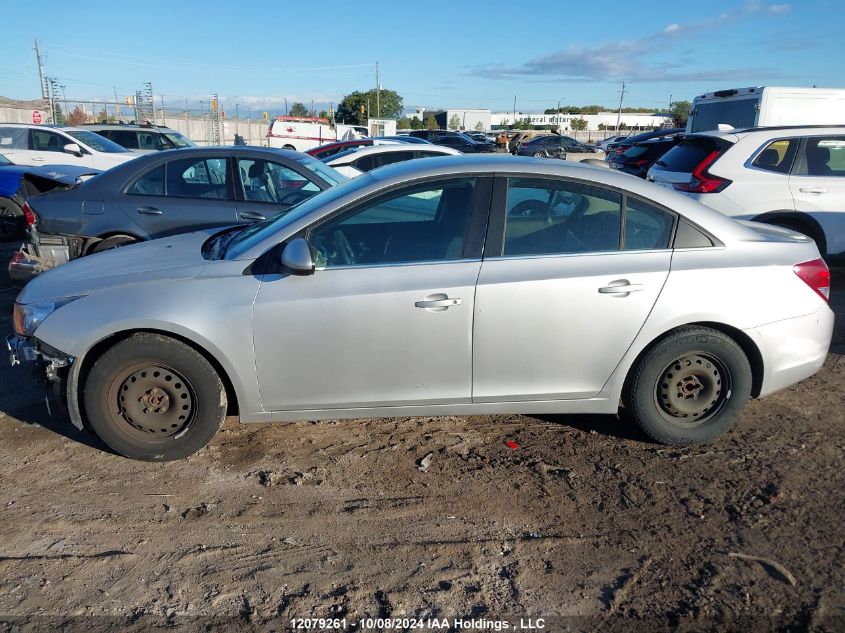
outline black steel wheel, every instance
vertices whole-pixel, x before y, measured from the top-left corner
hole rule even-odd
[[[209,361],[195,349],[178,340],[152,333],[138,333],[114,345],[95,361],[85,381],[83,401],[87,420],[92,430],[114,451],[130,458],[152,461],[169,461],[190,455],[208,443],[224,420],[226,411],[226,391],[219,376]]]
[[[748,359],[740,345],[725,333],[711,328],[698,326],[686,326],[677,329],[655,343],[639,360],[631,370],[623,392],[624,412],[651,437],[661,443],[683,445],[706,442],[730,430],[737,422],[744,406],[750,397],[753,376]]]

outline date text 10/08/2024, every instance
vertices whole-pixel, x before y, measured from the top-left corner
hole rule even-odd
[[[345,618],[292,618],[289,623],[293,629],[302,630],[346,630],[349,623],[354,623],[357,629],[362,631],[395,629],[400,630],[408,630],[412,629],[427,630],[494,631],[513,630],[541,630],[545,628],[545,620],[541,618],[520,618],[516,621],[484,619],[440,618],[361,618],[350,622]]]

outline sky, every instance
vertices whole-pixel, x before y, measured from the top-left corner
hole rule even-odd
[[[353,91],[375,88],[378,61],[382,88],[398,91],[408,112],[418,107],[487,108],[498,111],[516,110],[535,113],[561,104],[618,106],[622,81],[627,82],[623,105],[651,110],[716,89],[765,85],[845,88],[845,45],[842,38],[845,2],[834,0],[668,2],[664,1],[509,2],[471,0],[349,3],[324,0],[319,3],[283,1],[252,3],[147,0],[141,3],[43,1],[3,0],[4,33],[0,47],[0,95],[21,100],[41,97],[33,41],[39,41],[46,74],[57,78],[69,101],[123,99],[151,81],[157,106],[162,96],[167,108],[197,108],[215,92],[230,113],[237,102],[240,116],[263,110],[283,114],[285,98],[323,109]]]

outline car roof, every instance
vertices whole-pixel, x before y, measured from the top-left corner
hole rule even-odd
[[[782,136],[784,132],[791,132],[800,134],[804,132],[812,134],[816,133],[841,135],[845,133],[845,126],[839,125],[806,125],[800,126],[795,125],[791,126],[780,126],[740,128],[722,131],[718,130],[710,130],[697,132],[687,136],[706,136],[722,138],[729,138],[737,139],[748,135],[755,134],[761,136]]]
[[[134,124],[107,124],[92,123],[90,124],[84,124],[78,129],[86,129],[93,130],[97,129],[120,130],[134,130],[166,132],[178,132],[177,130],[164,126],[158,126]]]

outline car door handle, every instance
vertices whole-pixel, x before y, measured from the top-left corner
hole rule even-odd
[[[266,219],[265,215],[255,212],[239,212],[239,218],[243,220],[256,221],[262,221]]]
[[[825,193],[829,190],[827,188],[817,187],[803,187],[798,190],[803,193],[820,194]]]
[[[147,206],[143,206],[136,209],[138,213],[148,215],[162,215],[163,211],[155,207]]]
[[[451,298],[445,295],[439,294],[428,297],[424,300],[416,301],[414,305],[418,308],[441,311],[445,310],[453,306],[460,305],[462,301],[460,298]]]
[[[598,288],[599,294],[607,294],[619,296],[627,296],[629,293],[643,290],[643,284],[632,284],[625,279],[611,281],[608,286]]]

